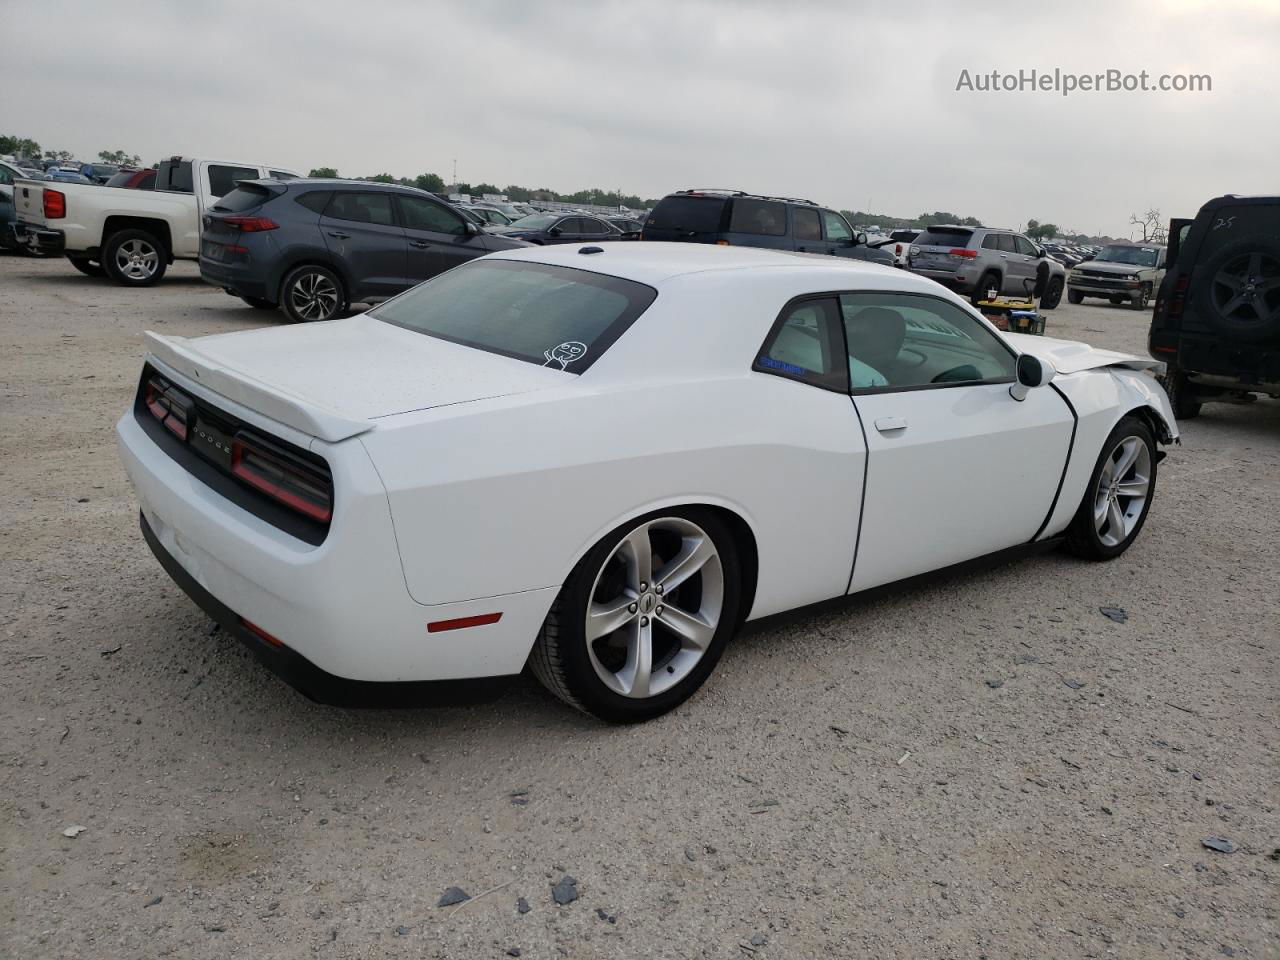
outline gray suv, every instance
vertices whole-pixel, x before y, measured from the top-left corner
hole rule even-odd
[[[1066,271],[1062,264],[1048,256],[1044,249],[1023,235],[1004,229],[955,225],[935,225],[928,228],[916,238],[909,252],[907,266],[911,271],[930,278],[960,293],[968,295],[974,303],[984,300],[993,289],[998,295],[1015,296],[1028,295],[1039,299],[1041,309],[1052,309],[1060,303],[1066,280]]]

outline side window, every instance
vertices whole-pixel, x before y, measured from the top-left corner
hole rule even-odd
[[[583,231],[582,218],[574,218],[569,217],[561,219],[555,226],[563,233],[568,234],[579,234]]]
[[[397,203],[399,204],[403,226],[408,229],[430,231],[449,234],[461,235],[467,232],[463,219],[441,205],[419,197],[407,196],[397,196]]]
[[[191,161],[171,160],[161,163],[158,169],[155,189],[161,191],[188,193],[194,193],[194,187],[192,165]]]
[[[391,207],[391,194],[383,192],[369,193],[336,193],[325,214],[331,218],[382,225],[395,225]]]
[[[848,223],[842,215],[830,210],[822,210],[822,216],[825,227],[827,240],[835,242],[851,242],[853,238],[853,233]]]
[[[930,296],[882,292],[841,295],[840,304],[846,336],[850,382],[854,390],[888,391],[962,384],[1013,382],[1017,358],[980,320],[956,305]]]
[[[788,305],[775,323],[752,368],[757,371],[776,375],[826,389],[844,392],[848,389],[847,369],[835,298],[801,300]]]
[[[7,167],[3,166],[0,166],[0,184],[11,185],[14,181],[14,177]]]
[[[1003,252],[1012,253],[1017,253],[1017,247],[1013,236],[1008,234],[999,234],[998,237],[999,250]]]
[[[982,241],[982,248],[989,250],[1000,250],[999,239],[999,235],[995,234],[987,234]]]
[[[287,180],[298,179],[298,175],[284,171],[274,170],[269,170],[269,176],[271,179],[282,180]]]
[[[1167,249],[1163,248],[1159,250],[1156,266],[1156,269],[1164,269],[1166,266]]]
[[[1017,248],[1017,252],[1025,256],[1036,257],[1038,253],[1036,246],[1026,237],[1019,235],[1015,235],[1014,239]]]
[[[586,235],[593,236],[604,236],[608,231],[603,222],[593,218],[580,218],[583,226],[582,232]]]
[[[728,229],[732,232],[769,236],[786,236],[786,205],[778,202],[738,198],[734,200]]]
[[[297,197],[296,202],[308,209],[317,214],[322,214],[332,195],[330,191],[310,191]]]
[[[219,198],[227,194],[235,187],[236,181],[243,180],[255,180],[261,178],[257,168],[239,167],[215,164],[209,164],[208,173],[210,192],[213,196]]]
[[[821,241],[822,237],[818,211],[811,209],[797,207],[793,209],[794,223],[794,236],[797,241]]]

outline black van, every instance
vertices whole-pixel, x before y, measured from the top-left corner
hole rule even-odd
[[[720,189],[680,190],[661,199],[650,214],[641,233],[641,240],[692,242],[751,246],[841,256],[893,266],[894,256],[888,251],[868,246],[865,233],[855,233],[843,215],[808,200],[774,197]]]
[[[1163,382],[1179,419],[1195,417],[1205,401],[1250,402],[1258,392],[1280,398],[1280,197],[1246,197],[1227,195],[1207,201],[1193,220],[1170,221],[1166,270],[1153,311],[1148,344],[1151,356],[1169,365]]]

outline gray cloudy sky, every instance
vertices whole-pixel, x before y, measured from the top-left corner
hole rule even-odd
[[[726,0],[453,0],[449,2],[139,2],[119,3],[1,2],[8,40],[0,63],[0,129],[90,158],[100,148],[122,148],[151,160],[174,153],[265,161],[301,169],[334,165],[345,175],[438,173],[449,180],[456,157],[459,180],[570,189],[599,186],[652,197],[687,186],[725,186],[811,198],[827,204],[906,216],[941,209],[1013,226],[1033,217],[1091,233],[1128,234],[1128,213],[1154,206],[1169,214],[1192,214],[1207,197],[1224,192],[1277,191],[1280,1],[944,2],[753,2]],[[959,73],[1056,69],[1083,74],[1104,71],[1210,74],[1209,93],[957,93]]]

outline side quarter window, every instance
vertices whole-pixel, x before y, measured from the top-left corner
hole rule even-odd
[[[849,383],[837,303],[833,296],[791,302],[784,308],[761,348],[752,367],[756,371],[795,380],[828,390],[847,392]]]
[[[843,294],[839,299],[848,351],[848,374],[854,392],[893,392],[899,390],[945,387],[969,384],[1013,382],[1017,362],[1014,353],[977,318],[956,305],[928,295],[878,292]]]

